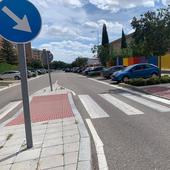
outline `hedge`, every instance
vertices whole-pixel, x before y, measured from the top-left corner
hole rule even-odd
[[[170,83],[170,77],[167,75],[165,75],[163,76],[159,78],[160,77],[145,79],[141,78],[137,79],[131,79],[127,82],[125,83],[128,84],[135,86],[141,86],[154,85],[159,84],[163,83],[161,84],[166,83]]]

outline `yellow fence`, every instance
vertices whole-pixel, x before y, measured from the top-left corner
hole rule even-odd
[[[168,54],[166,55],[161,57],[161,68],[164,69],[170,69],[170,54]],[[159,61],[158,62],[159,64]]]

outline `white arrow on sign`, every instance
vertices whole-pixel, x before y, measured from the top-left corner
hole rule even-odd
[[[25,16],[21,19],[12,12],[9,8],[5,6],[5,7],[2,8],[2,11],[7,15],[18,24],[12,28],[18,30],[22,31],[29,32],[31,33],[32,32],[30,26],[26,15],[23,15]]]

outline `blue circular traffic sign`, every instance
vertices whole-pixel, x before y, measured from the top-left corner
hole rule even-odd
[[[8,40],[12,42],[20,44],[21,43],[25,43],[29,42],[35,38],[39,33],[41,29],[42,22],[40,14],[36,7],[30,2],[26,0],[20,0],[22,1],[14,0],[2,0],[0,3],[0,34],[3,38]]]

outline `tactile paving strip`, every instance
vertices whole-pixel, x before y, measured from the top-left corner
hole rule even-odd
[[[72,109],[68,99],[68,95],[66,94],[62,94],[58,95],[43,96],[39,96],[33,97],[33,98],[30,104],[31,119],[32,123],[46,121],[50,120],[59,119],[63,118],[72,117],[73,115]],[[9,123],[8,126],[15,125],[23,124],[24,122],[24,117],[22,112],[21,114]]]

